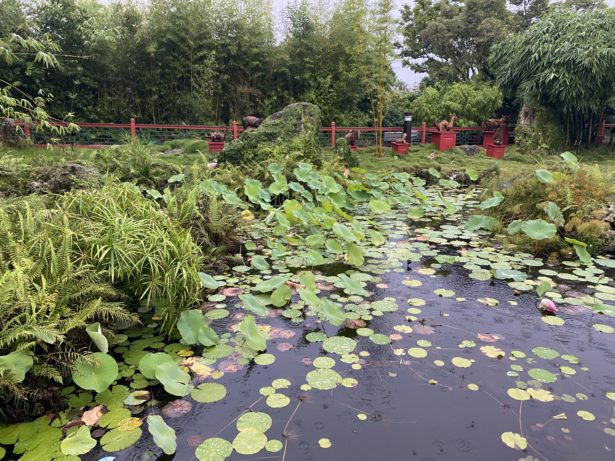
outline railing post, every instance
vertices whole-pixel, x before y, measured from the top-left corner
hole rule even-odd
[[[238,137],[238,125],[236,120],[234,120],[233,123],[233,139],[237,139]]]
[[[422,121],[421,128],[421,144],[425,144],[426,142],[426,137],[427,131],[426,122],[424,121]]]
[[[605,120],[603,117],[599,125],[596,137],[596,145],[599,146],[603,143],[605,135]]]
[[[136,122],[134,118],[131,118],[130,121],[130,133],[132,142],[135,143],[136,141]]]
[[[31,137],[29,122],[25,121],[23,126],[24,128],[24,134],[27,141],[30,141]]]
[[[334,148],[336,147],[336,123],[337,122],[333,121],[331,123],[331,147]]]

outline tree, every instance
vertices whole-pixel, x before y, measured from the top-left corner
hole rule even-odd
[[[538,19],[549,11],[550,7],[549,0],[509,0],[510,5],[513,7],[516,21],[516,31],[523,31]]]
[[[417,0],[414,6],[404,5],[402,12],[402,41],[397,44],[404,64],[419,73],[427,73],[433,79],[452,82],[459,81],[466,81],[476,76],[486,79],[492,79],[493,73],[488,64],[488,58],[491,46],[499,41],[508,34],[511,22],[511,14],[507,9],[505,0]]]
[[[612,43],[615,30],[615,10],[588,10],[580,12],[569,9],[559,8],[523,32],[494,47],[491,62],[496,74],[498,84],[507,94],[516,96],[532,105],[548,110],[565,127],[567,143],[577,145],[584,143],[587,147],[594,142],[598,125],[603,118],[615,86],[615,48]]]
[[[476,126],[481,125],[483,121],[495,115],[495,112],[502,106],[502,95],[499,89],[492,84],[476,82],[462,82],[451,85],[441,84],[425,88],[417,98],[412,102],[411,107],[417,119],[426,121],[430,124],[449,118],[450,113],[455,113],[460,125],[469,126]]]
[[[374,63],[374,80],[368,81],[368,88],[376,133],[377,155],[383,155],[383,134],[382,130],[385,111],[386,98],[390,88],[392,70],[391,69],[391,62],[394,55],[394,48],[393,41],[395,33],[395,23],[392,17],[392,11],[393,5],[391,0],[377,0],[372,13],[371,24],[372,39],[370,44],[370,48]]]

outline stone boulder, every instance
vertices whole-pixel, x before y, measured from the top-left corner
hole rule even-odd
[[[486,150],[482,147],[477,145],[462,145],[457,147],[459,150],[463,151],[466,155],[470,156],[477,155],[484,155],[486,154]]]
[[[294,103],[266,118],[258,129],[249,129],[243,132],[238,139],[231,142],[226,145],[220,156],[220,161],[235,164],[243,164],[253,162],[259,162],[274,156],[298,153],[298,159],[318,164],[320,160],[319,136],[321,124],[320,110],[317,106],[309,103]]]
[[[42,167],[34,170],[27,185],[27,189],[29,193],[51,193],[58,194],[70,191],[75,189],[86,188],[102,184],[102,177],[99,171],[95,168],[90,167],[75,163],[66,163]]]

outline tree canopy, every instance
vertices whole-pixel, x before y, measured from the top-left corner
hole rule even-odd
[[[590,9],[579,11],[559,8],[521,33],[513,36],[494,47],[491,62],[499,84],[505,92],[534,102],[553,113],[567,129],[568,141],[572,143],[588,143],[595,138],[598,123],[603,117],[615,89],[615,46],[613,42],[615,31],[615,11],[611,9]]]

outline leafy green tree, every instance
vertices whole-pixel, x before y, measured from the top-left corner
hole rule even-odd
[[[502,106],[502,95],[499,89],[491,84],[475,82],[461,82],[450,85],[438,85],[425,88],[422,92],[411,104],[412,109],[417,119],[426,121],[429,125],[449,118],[450,113],[455,113],[459,124],[465,126],[478,126],[485,120],[495,115],[495,112]]]
[[[548,12],[550,8],[550,4],[549,0],[509,0],[509,3],[513,8],[517,25],[517,30],[521,31],[528,27],[539,18]]]
[[[493,78],[493,71],[489,68],[488,58],[491,46],[501,40],[508,34],[512,14],[507,8],[506,0],[418,0],[414,5],[404,5],[402,12],[402,40],[398,45],[404,64],[417,72],[429,74],[431,78],[441,81],[466,81],[476,76],[486,79]]]
[[[496,73],[498,85],[509,95],[515,95],[535,106],[546,109],[566,127],[566,143],[591,145],[595,138],[598,124],[602,120],[615,87],[615,50],[612,45],[615,28],[615,10],[609,9],[588,10],[581,12],[560,8],[533,25],[525,31],[494,47],[492,58],[492,66]]]

